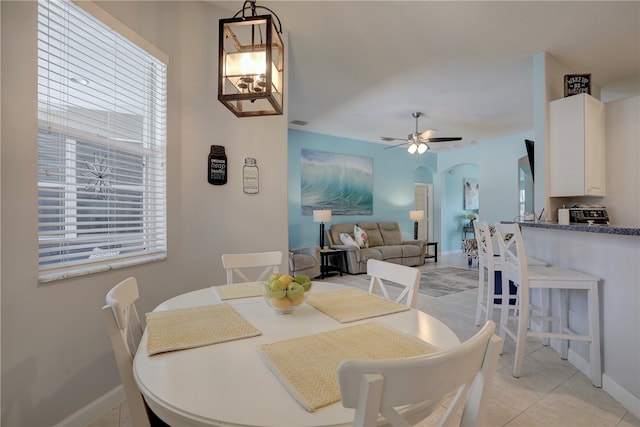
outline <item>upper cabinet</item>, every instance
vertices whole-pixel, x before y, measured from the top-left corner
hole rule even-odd
[[[578,94],[550,102],[550,197],[587,196],[605,196],[605,117],[604,104],[587,94]]]

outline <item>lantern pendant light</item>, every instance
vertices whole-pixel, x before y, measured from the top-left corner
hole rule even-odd
[[[283,96],[284,46],[280,36],[282,29],[280,21],[276,14],[268,8],[256,5],[254,0],[246,0],[242,9],[231,18],[219,20],[218,100],[222,103],[238,117],[277,115],[283,115]],[[257,15],[256,8],[267,10],[271,14]],[[251,16],[245,16],[246,11],[250,11]]]

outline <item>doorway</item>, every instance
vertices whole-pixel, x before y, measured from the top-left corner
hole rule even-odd
[[[433,184],[415,183],[414,193],[415,205],[415,210],[423,210],[425,214],[423,220],[418,222],[418,239],[429,241],[432,241],[433,231]]]

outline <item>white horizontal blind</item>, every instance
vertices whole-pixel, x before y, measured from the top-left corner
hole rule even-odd
[[[41,282],[113,268],[166,257],[166,64],[67,0],[53,1],[40,0],[38,11],[38,112],[39,267]]]

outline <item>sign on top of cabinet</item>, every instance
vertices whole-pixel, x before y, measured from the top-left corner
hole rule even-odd
[[[587,94],[583,93],[550,102],[550,197],[590,196],[605,196],[605,150],[604,127],[605,119],[604,104]]]

